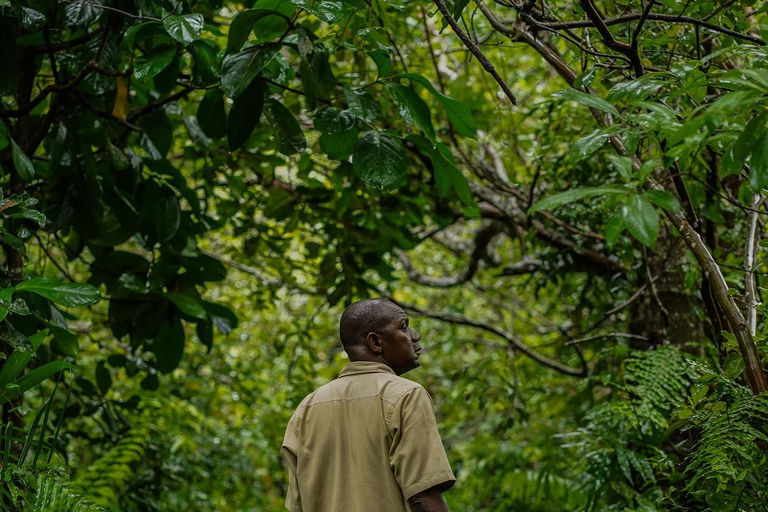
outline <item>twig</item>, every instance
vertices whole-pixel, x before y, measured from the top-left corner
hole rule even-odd
[[[458,37],[477,59],[483,68],[494,78],[513,105],[517,104],[516,98],[509,87],[495,69],[493,65],[487,58],[475,43],[461,28],[451,14],[443,0],[433,0],[435,4]]]

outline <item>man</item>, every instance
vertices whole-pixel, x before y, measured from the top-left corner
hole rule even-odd
[[[284,437],[283,451],[289,466],[289,488],[285,507],[293,512],[449,512],[441,493],[455,483],[436,425],[431,399],[423,386],[398,376],[419,366],[421,336],[409,326],[408,317],[402,309],[387,299],[366,299],[353,304],[346,309],[340,320],[340,338],[351,362],[341,371],[339,378],[321,387],[304,399],[291,418]]]

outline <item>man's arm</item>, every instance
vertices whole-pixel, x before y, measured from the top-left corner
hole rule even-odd
[[[440,486],[435,486],[411,497],[408,501],[413,512],[450,512],[440,490]]]

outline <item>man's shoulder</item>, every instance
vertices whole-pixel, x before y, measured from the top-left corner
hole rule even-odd
[[[421,384],[418,383],[405,378],[394,375],[388,375],[387,378],[383,379],[386,385],[382,387],[381,399],[391,403],[396,403],[406,395],[412,392],[419,390],[426,392]]]
[[[299,405],[296,411],[323,402],[338,400],[353,400],[357,398],[366,398],[378,396],[381,400],[392,403],[396,402],[411,391],[419,389],[424,390],[422,386],[416,382],[388,373],[376,373],[340,377],[321,386],[305,397]]]

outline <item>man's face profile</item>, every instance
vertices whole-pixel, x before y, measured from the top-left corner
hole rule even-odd
[[[382,302],[378,307],[385,308],[386,318],[381,327],[374,332],[378,336],[381,349],[381,356],[398,376],[420,366],[419,359],[422,349],[418,342],[422,338],[416,331],[410,328],[408,315],[398,306],[390,302]]]

